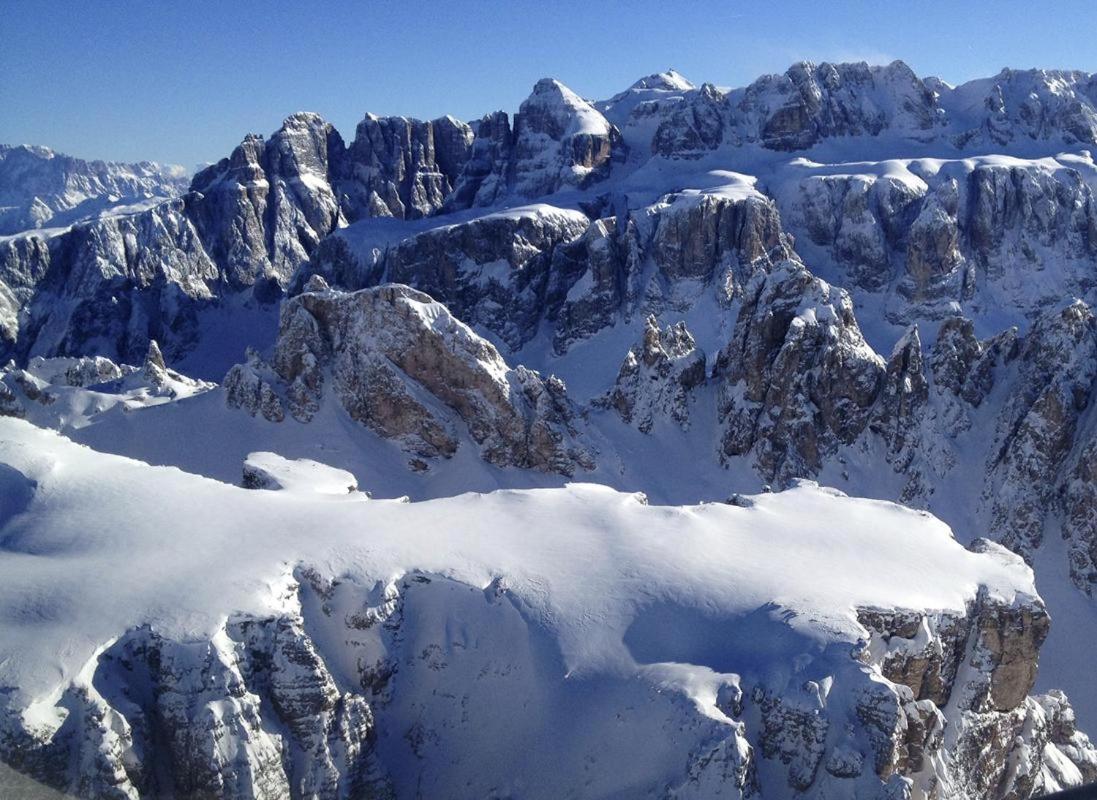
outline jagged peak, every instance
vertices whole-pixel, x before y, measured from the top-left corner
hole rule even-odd
[[[283,122],[279,132],[289,129],[304,127],[313,127],[317,128],[330,127],[330,124],[318,112],[306,111],[298,111],[286,117]]]
[[[552,78],[543,78],[536,83],[531,94],[520,106],[519,117],[527,119],[538,114],[553,120],[551,127],[559,128],[557,135],[570,135],[583,134],[608,135],[613,126],[606,119],[592,104],[582,98],[559,80]]]
[[[588,109],[597,113],[591,104],[577,94],[562,82],[555,78],[548,77],[538,80],[534,86],[530,96],[521,104],[520,111],[530,106],[538,106],[561,105],[569,109]]]
[[[921,351],[922,347],[918,323],[913,323],[907,327],[894,346],[891,353],[891,358],[894,359],[904,351],[910,349],[916,351]]]

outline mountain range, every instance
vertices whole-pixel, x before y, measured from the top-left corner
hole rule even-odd
[[[738,89],[693,84],[673,70],[643,78],[608,100],[586,100],[555,79],[540,80],[513,116],[501,110],[472,121],[365,116],[349,140],[316,113],[294,113],[270,138],[249,134],[231,154],[184,181],[178,168],[77,161],[37,147],[0,147],[0,406],[0,703],[0,758],[19,772],[80,797],[452,797],[1025,798],[1096,780],[1097,649],[1097,75],[1021,69],[955,86],[894,64],[801,64]]]

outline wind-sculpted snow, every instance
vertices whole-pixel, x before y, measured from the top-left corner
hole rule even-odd
[[[145,797],[167,792],[224,797],[350,797],[377,790],[400,797],[461,786],[476,796],[498,792],[534,797],[564,794],[763,797],[787,795],[892,797],[913,785],[951,797],[1021,797],[1079,780],[1097,755],[1073,728],[1063,695],[1028,696],[1048,619],[1022,561],[989,542],[965,551],[933,517],[884,503],[854,499],[807,484],[784,493],[741,498],[738,506],[655,507],[638,497],[595,486],[475,495],[422,503],[370,500],[358,493],[256,492],[88,450],[19,420],[0,420],[0,464],[34,495],[0,530],[6,558],[0,562],[0,680],[6,688],[0,744],[6,762],[81,797]],[[990,742],[996,758],[975,757]]]

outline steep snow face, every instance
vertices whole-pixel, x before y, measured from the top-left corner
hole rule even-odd
[[[85,449],[19,420],[0,420],[0,479],[5,489],[0,534],[8,558],[0,562],[0,682],[6,687],[0,748],[26,772],[83,796],[142,797],[173,789],[226,797],[345,797],[386,788],[400,798],[456,785],[539,798],[573,791],[742,797],[859,795],[886,798],[908,785],[963,798],[1021,796],[1078,781],[1095,753],[1073,729],[1063,695],[1028,697],[1048,619],[1023,562],[990,542],[965,551],[937,519],[886,503],[858,500],[811,485],[723,504],[668,508],[597,486],[465,496],[417,504],[297,491],[255,492]]]
[[[145,201],[170,198],[186,191],[189,176],[182,167],[145,161],[132,164],[98,161],[86,161],[55,152],[45,147],[0,145],[0,236],[14,234],[25,230],[49,227],[62,227]]]

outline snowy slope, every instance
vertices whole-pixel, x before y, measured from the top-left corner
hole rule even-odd
[[[799,778],[771,746],[815,762],[806,784],[819,797],[856,788],[875,796],[903,785],[859,766],[818,768],[822,755],[850,762],[873,758],[872,736],[856,731],[875,682],[887,697],[885,670],[899,640],[865,649],[874,613],[931,613],[926,625],[971,614],[973,606],[999,609],[995,614],[1041,613],[1028,567],[999,547],[975,554],[957,545],[947,527],[928,515],[807,485],[784,493],[739,499],[739,505],[648,506],[642,496],[577,483],[561,489],[464,495],[420,504],[294,491],[250,491],[180,472],[96,453],[22,421],[0,420],[0,472],[5,500],[0,538],[0,682],[8,688],[3,736],[49,737],[75,714],[105,714],[115,733],[99,744],[141,759],[142,718],[130,658],[143,658],[135,647],[206,641],[231,665],[232,638],[272,617],[309,631],[297,670],[319,658],[335,692],[360,691],[366,663],[403,653],[397,672],[365,692],[376,730],[372,765],[400,797],[457,785],[473,795],[507,792],[525,796],[651,794],[672,786],[691,797],[736,764],[750,772],[721,779],[728,796],[747,796],[757,780],[765,796],[782,797]],[[822,694],[818,711],[834,732],[803,754],[792,727],[772,739],[785,714],[793,714],[803,684]],[[975,672],[957,681],[953,703],[969,703],[987,676]],[[244,728],[227,728],[225,745],[280,745]],[[375,633],[346,627],[357,613],[388,621]],[[971,778],[957,765],[933,779],[962,783]],[[118,778],[122,791],[141,773],[132,764]],[[277,665],[273,700],[283,719],[296,719],[277,695]],[[194,709],[190,736],[201,738],[204,716]],[[94,744],[99,724],[85,715],[84,735]],[[958,715],[946,726],[963,739],[967,723]],[[507,778],[491,767],[502,757],[515,767]],[[189,692],[185,671],[171,691]],[[267,768],[257,755],[245,757],[260,772]],[[644,752],[643,766],[620,771]]]

